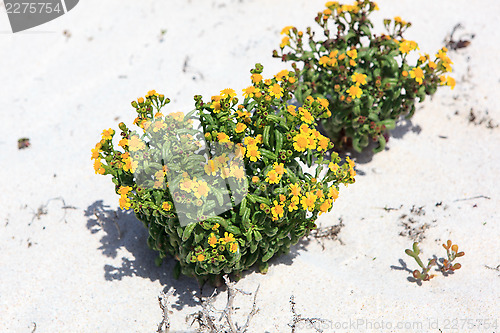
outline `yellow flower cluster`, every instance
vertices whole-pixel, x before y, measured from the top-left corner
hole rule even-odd
[[[402,40],[399,44],[399,51],[404,54],[408,54],[409,52],[417,49],[418,47],[417,43],[415,41],[407,40]]]
[[[276,184],[280,182],[282,177],[285,172],[284,164],[275,162],[272,169],[268,172],[267,173],[265,181],[271,184]]]
[[[232,233],[225,232],[223,237],[219,237],[219,235],[215,233],[212,233],[209,235],[207,243],[212,248],[211,253],[212,258],[218,258],[218,250],[224,250],[228,244],[228,250],[232,253],[236,253],[239,247],[237,241]],[[205,256],[200,260],[200,258],[198,255],[198,261],[205,260]],[[217,228],[211,228],[216,231],[217,231]]]
[[[263,135],[259,134],[254,138],[255,137],[245,137],[244,140],[246,155],[245,155],[250,161],[255,162],[259,159],[261,158],[261,154],[259,150],[258,149],[258,145],[262,144],[263,140],[262,136]]]
[[[180,181],[179,186],[180,189],[188,193],[192,193],[199,199],[202,197],[207,197],[210,190],[207,182],[203,180],[197,180],[197,177],[190,178],[187,172],[183,172],[183,179]]]
[[[94,160],[94,169],[96,174],[103,174],[105,173],[105,169],[104,169],[100,160],[100,153],[102,145],[102,142],[98,142],[92,150],[91,149],[92,154],[91,159]]]
[[[128,198],[128,193],[133,189],[129,186],[123,187],[122,185],[118,191],[119,195],[120,193],[119,204],[121,209],[125,209],[126,210],[130,208],[131,206],[131,201],[129,197]]]
[[[299,129],[299,133],[293,137],[293,146],[296,151],[301,152],[305,151],[307,149],[315,149],[319,151],[327,151],[330,141],[327,137],[323,136],[320,132],[313,128],[311,128],[306,124],[302,124]]]

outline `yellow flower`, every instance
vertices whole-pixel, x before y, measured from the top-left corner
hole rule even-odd
[[[293,138],[294,141],[293,146],[296,151],[301,152],[305,151],[309,143],[308,138],[309,137],[305,134],[302,133],[298,134]]]
[[[219,223],[216,223],[212,228],[212,230],[215,230],[213,231],[218,230],[219,226],[220,226]]]
[[[217,137],[218,141],[222,143],[226,142],[230,142],[229,137],[226,133],[220,132],[217,135]]]
[[[252,82],[254,83],[258,83],[262,81],[262,75],[260,74],[252,74],[251,77]]]
[[[414,78],[417,83],[421,84],[423,83],[424,73],[422,69],[418,67],[414,68],[409,72],[411,78]]]
[[[276,83],[272,86],[270,86],[268,90],[270,95],[273,96],[277,98],[279,98],[283,96],[283,90],[280,86],[280,85]]]
[[[297,201],[293,201],[292,199],[292,202],[288,205],[288,209],[290,213],[291,212],[295,210],[298,210]]]
[[[245,137],[244,140],[244,144],[248,146],[250,146],[255,145],[256,147],[257,143],[258,143],[256,138],[250,137]]]
[[[281,176],[279,175],[278,174],[275,170],[272,170],[267,173],[265,181],[271,184],[276,184],[281,180]]]
[[[407,22],[402,20],[401,17],[397,16],[393,18],[395,19],[393,20],[397,23],[398,23],[402,25],[406,25]]]
[[[118,145],[123,148],[126,148],[124,147],[128,146],[128,140],[127,138],[123,138],[119,141]]]
[[[447,78],[447,85],[451,87],[452,91],[453,90],[456,84],[456,83],[455,79],[449,76]]]
[[[287,26],[283,28],[280,34],[286,34],[288,35],[290,30],[294,28],[294,26]]]
[[[300,119],[306,123],[311,124],[314,122],[314,118],[310,112],[309,111],[302,108],[304,110]]]
[[[100,148],[98,148],[97,146],[91,150],[92,154],[91,159],[98,159],[100,155]]]
[[[221,90],[221,96],[225,97],[228,96],[231,98],[236,96],[236,94],[234,90],[230,88],[226,88],[226,89]]]
[[[355,49],[350,49],[352,50],[348,50],[346,53],[350,58],[355,59],[357,58],[357,50]]]
[[[250,86],[242,90],[243,92],[243,94],[245,98],[248,97],[253,97],[255,92],[256,92],[256,90],[254,86]]]
[[[257,176],[253,176],[252,178],[252,182],[255,183],[259,182],[259,177]]]
[[[218,162],[217,165],[214,160],[210,159],[208,162],[204,167],[205,173],[208,175],[214,176],[219,168]]]
[[[244,132],[247,127],[245,124],[241,123],[237,123],[236,127],[235,129],[236,133],[240,133]]]
[[[289,75],[289,71],[285,69],[281,71],[276,74],[275,77],[278,80],[276,81],[281,81],[283,78],[288,76]]]
[[[329,105],[329,101],[327,99],[321,98],[318,97],[317,99],[321,106],[326,109],[326,107],[327,109]]]
[[[404,40],[400,43],[399,48],[400,52],[404,54],[406,54],[415,49],[416,49],[417,45],[416,43],[417,42]],[[422,60],[420,61],[425,61],[425,57],[424,56],[424,60]]]
[[[308,192],[306,195],[301,198],[301,203],[303,207],[304,211],[305,210],[313,211],[314,209],[315,203],[318,197],[311,192]]]
[[[299,195],[300,197],[301,189],[300,184],[297,183],[289,185],[290,195],[298,197]]]
[[[408,73],[406,70],[402,72],[402,76],[405,77],[409,76],[408,75]]]
[[[104,169],[100,160],[98,159],[96,159],[94,163],[94,169],[96,174],[101,174],[101,175],[105,173],[105,169]]]
[[[230,249],[229,247],[230,252],[235,253],[238,249],[238,243],[234,242],[230,244]]]
[[[283,217],[284,211],[284,205],[279,205],[277,201],[275,199],[273,202],[274,206],[272,207],[271,208],[271,212],[273,216],[273,220],[277,220],[282,217]]]
[[[107,140],[111,140],[113,135],[114,135],[114,130],[110,128],[111,129],[105,130],[103,130],[102,135],[102,139]]]
[[[282,48],[282,50],[285,46],[290,45],[290,41],[288,40],[291,39],[287,36],[285,36],[282,40],[282,42],[280,44],[280,48]]]
[[[279,163],[275,162],[273,165],[274,169],[278,175],[283,175],[285,172],[284,165],[283,163]]]
[[[137,100],[139,104],[145,103],[144,102],[144,98],[140,97],[141,98],[137,98],[139,99]]]
[[[194,194],[198,199],[202,197],[207,197],[208,195],[209,189],[208,184],[204,181],[199,181],[197,184],[198,186]]]
[[[329,168],[332,172],[336,172],[339,168],[338,164],[335,163],[335,164],[332,162],[330,162],[328,166]]]
[[[353,82],[358,84],[363,85],[367,83],[366,79],[367,77],[367,75],[355,72],[351,77],[351,78]]]
[[[231,233],[225,232],[224,234],[224,238],[223,238],[219,241],[226,243],[235,242],[235,239],[233,234]]]
[[[327,137],[323,136],[321,136],[318,141],[319,150],[327,150],[329,145],[330,141]]]
[[[214,101],[213,103],[212,101],[210,108],[214,109],[214,113],[218,114],[221,110],[221,103],[218,101]]]
[[[290,105],[287,107],[287,111],[293,116],[296,116],[296,106],[292,105]]]
[[[162,205],[162,209],[166,211],[168,211],[172,208],[172,204],[169,202],[163,202]]]
[[[135,135],[128,141],[129,147],[129,149],[134,152],[137,151],[141,150],[145,148],[145,143],[136,135]]]
[[[361,97],[363,92],[361,88],[359,86],[355,85],[356,86],[351,86],[347,91],[348,94],[353,98],[359,98]]]
[[[330,64],[330,60],[331,60],[330,58],[326,56],[322,56],[319,60],[319,65],[321,65],[325,66]]]
[[[218,242],[218,240],[216,236],[215,237],[214,233],[211,233],[209,237],[208,242],[211,247],[215,247]]]
[[[129,186],[123,187],[122,185],[118,191],[119,194],[122,195],[127,195],[132,189],[133,188]]]
[[[119,201],[120,209],[124,209],[127,210],[131,207],[131,203],[129,198],[125,195],[121,195]]]
[[[333,186],[331,186],[329,190],[328,196],[334,200],[334,201],[338,198],[339,194],[338,190]]]
[[[205,256],[203,254],[199,254],[197,257],[197,260],[200,262],[205,260]]]
[[[257,146],[252,145],[247,148],[247,155],[246,155],[252,162],[256,162],[261,156],[260,152],[257,147]]]
[[[319,214],[326,213],[332,206],[333,200],[325,200],[320,206],[319,208],[320,212]]]
[[[230,176],[240,180],[244,178],[245,178],[246,174],[243,168],[244,167],[233,165],[230,170]]]

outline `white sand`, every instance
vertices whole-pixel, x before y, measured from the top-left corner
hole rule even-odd
[[[174,287],[172,330],[189,329],[185,316],[198,310],[188,289],[197,290],[197,283],[191,278],[172,279],[173,260],[158,268],[154,264],[155,253],[146,247],[146,232],[136,219],[121,212],[116,220],[122,234],[120,239],[112,218],[119,205],[110,178],[94,174],[89,155],[103,128],[117,127],[118,121],[132,122],[133,111],[128,102],[154,88],[172,99],[170,110],[191,110],[195,93],[208,98],[228,86],[240,91],[249,84],[249,71],[256,62],[264,63],[266,76],[288,67],[270,55],[280,42],[279,32],[284,25],[295,25],[304,30],[323,7],[324,0],[158,1],[85,0],[63,17],[23,33],[11,34],[5,13],[0,13],[0,79],[1,85],[0,165],[3,175],[0,198],[0,332],[32,332],[36,322],[36,332],[153,332],[162,318],[156,297],[161,291]],[[499,1],[443,0],[439,1],[379,0],[380,11],[372,17],[379,28],[382,18],[399,15],[413,24],[405,37],[418,41],[422,52],[435,53],[455,24],[462,23],[465,32],[476,34],[470,46],[451,54],[458,86],[452,92],[446,87],[420,105],[412,121],[395,129],[387,150],[373,157],[369,154],[357,155],[358,182],[342,190],[332,212],[321,217],[321,226],[335,225],[341,216],[345,225],[339,235],[342,242],[325,240],[325,250],[314,240],[296,245],[291,254],[273,260],[267,275],[251,272],[236,285],[251,292],[260,284],[257,304],[261,311],[253,319],[250,332],[289,332],[289,297],[294,294],[299,314],[332,320],[330,332],[499,332],[479,322],[500,323],[500,272],[486,268],[500,265],[499,225],[500,201],[500,128],[468,122],[471,107],[477,116],[476,123],[484,117],[500,124],[499,93],[500,34],[498,28]],[[408,280],[410,273],[402,268],[401,260],[413,271],[418,265],[403,252],[413,243],[402,224],[412,218],[416,227],[428,223],[421,246],[424,259],[445,254],[440,244],[451,238],[467,254],[459,260],[463,268],[450,276],[440,275],[420,286]],[[17,138],[29,136],[32,147],[18,151]],[[102,212],[102,228],[94,217],[94,209]],[[422,325],[396,329],[397,322]],[[237,299],[245,309],[251,298],[243,297]],[[412,207],[423,207],[424,215],[411,213]],[[45,214],[35,215],[39,207],[46,204]],[[358,323],[341,330],[333,327]],[[162,42],[159,37],[162,29],[167,30]],[[393,329],[374,329],[383,324]],[[111,214],[106,220],[102,209]]]

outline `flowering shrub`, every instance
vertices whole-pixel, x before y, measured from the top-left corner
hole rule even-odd
[[[296,80],[295,73],[283,70],[270,79],[262,79],[262,65],[257,64],[251,72],[252,84],[243,90],[244,100],[240,105],[234,89],[225,89],[205,103],[200,96],[194,96],[196,109],[186,115],[182,113],[162,114],[163,109],[170,100],[153,91],[131,103],[138,115],[134,122],[142,129],[142,133],[133,132],[123,123],[118,124],[121,131],[117,151],[112,141],[115,132],[111,129],[103,131],[101,140],[92,151],[96,173],[112,175],[121,209],[132,209],[149,231],[148,246],[159,252],[158,265],[168,253],[178,260],[175,272],[196,277],[199,281],[218,280],[225,273],[239,273],[257,263],[264,273],[272,257],[288,252],[289,247],[314,228],[318,215],[330,211],[338,195],[339,185],[353,183],[355,174],[353,162],[348,159],[344,164],[335,152],[329,161],[324,158],[324,153],[334,145],[315,129],[315,119],[330,117],[327,99],[307,97],[300,108],[286,103],[292,99],[291,91]],[[304,163],[311,173],[305,171]]]
[[[415,110],[415,100],[423,101],[426,95],[434,94],[438,86],[447,85],[453,89],[455,85],[454,79],[444,74],[451,71],[451,62],[444,47],[433,57],[428,54],[422,54],[415,63],[409,60],[409,55],[419,48],[415,41],[403,39],[403,33],[412,25],[399,17],[383,20],[388,34],[374,35],[371,30],[373,26],[368,17],[372,11],[378,10],[377,4],[369,0],[360,0],[351,5],[342,5],[335,1],[326,2],[326,10],[318,13],[315,20],[323,31],[324,39],[315,39],[315,33],[308,27],[306,31],[308,38],[305,44],[303,32],[292,26],[285,27],[282,32],[285,36],[280,45],[280,54],[275,50],[272,56],[279,57],[284,61],[291,61],[300,81],[295,92],[296,99],[301,103],[307,95],[329,99],[332,116],[322,121],[322,125],[337,147],[350,144],[359,152],[369,144],[370,139],[379,143],[376,152],[383,150],[387,139],[387,131],[395,127],[395,121],[402,115],[412,116]]]

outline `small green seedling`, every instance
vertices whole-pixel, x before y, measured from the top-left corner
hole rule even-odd
[[[419,250],[417,242],[413,242],[413,251],[409,249],[406,249],[405,252],[408,255],[414,258],[417,263],[422,269],[422,271],[414,270],[413,272],[413,276],[417,279],[424,280],[422,281],[427,281],[434,277],[434,275],[430,275],[429,272],[432,267],[432,266],[436,264],[436,260],[434,259],[429,260],[429,261],[426,267],[424,265],[419,257],[420,250]]]
[[[413,250],[407,249],[405,251],[406,254],[414,258],[417,263],[422,269],[422,271],[416,270],[413,271],[413,276],[417,279],[427,281],[434,277],[436,275],[429,274],[430,269],[437,264],[436,259],[430,259],[426,267],[422,262],[419,256],[420,251],[418,247],[418,243],[414,241],[413,246]],[[448,240],[446,244],[443,244],[443,246],[447,251],[447,259],[443,259],[443,264],[440,268],[442,272],[452,272],[461,268],[461,264],[457,263],[453,264],[453,262],[456,258],[464,256],[466,254],[463,252],[458,252],[458,245],[452,245],[452,241]]]

